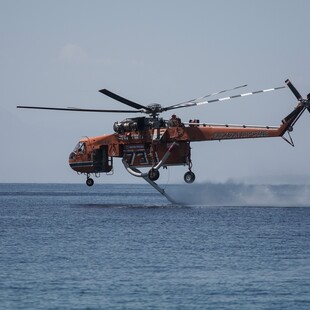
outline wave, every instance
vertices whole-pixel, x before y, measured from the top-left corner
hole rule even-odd
[[[310,206],[310,185],[252,185],[240,183],[235,183],[231,182],[214,184],[216,183],[207,182],[207,183],[194,184],[190,185],[180,185],[169,188],[169,194],[177,201],[183,204],[188,205],[224,206],[289,206],[293,207],[300,206]]]

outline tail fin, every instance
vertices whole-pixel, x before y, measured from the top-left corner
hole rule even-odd
[[[298,103],[294,110],[282,120],[282,124],[280,127],[280,136],[282,136],[288,131],[292,131],[295,124],[306,109],[310,112],[310,92],[307,96],[307,99],[304,99],[290,81],[288,78],[285,82],[290,89],[298,100]]]

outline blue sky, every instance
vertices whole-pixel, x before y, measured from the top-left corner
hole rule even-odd
[[[75,174],[67,164],[68,155],[82,136],[94,136],[113,132],[113,122],[124,119],[128,115],[67,113],[58,112],[17,110],[15,105],[28,105],[115,109],[124,107],[99,93],[98,89],[107,88],[144,105],[157,102],[167,106],[212,92],[247,83],[249,91],[284,85],[285,78],[289,78],[304,96],[310,92],[310,80],[308,74],[310,68],[309,15],[310,1],[171,1],[33,1],[1,0],[0,21],[0,72],[1,123],[0,182],[84,182],[84,178]],[[310,143],[307,137],[310,130],[310,119],[307,112],[297,124],[293,133],[296,147],[292,148],[280,138],[270,139],[195,143],[192,147],[194,166],[197,181],[223,182],[230,180],[249,182],[296,182],[309,179],[310,171],[308,161],[310,150]],[[284,90],[201,107],[178,110],[178,114],[182,119],[197,118],[204,122],[278,125],[283,117],[291,111],[296,103],[296,99],[289,90]],[[114,161],[114,176],[102,176],[98,183],[127,182],[140,181],[127,174],[120,161]],[[182,182],[185,168],[169,168],[162,174],[161,183]]]

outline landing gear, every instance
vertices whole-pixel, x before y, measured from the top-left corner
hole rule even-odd
[[[189,149],[189,153],[187,159],[187,163],[189,171],[184,174],[184,181],[189,184],[193,183],[195,180],[195,174],[191,171],[192,167],[192,163],[190,153],[190,147]]]
[[[195,179],[195,174],[191,171],[189,171],[185,173],[184,177],[184,181],[187,183],[193,183]]]
[[[88,177],[87,176],[86,185],[89,186],[93,186],[94,182],[94,180],[92,178]]]
[[[154,181],[158,180],[158,179],[160,175],[159,171],[156,169],[150,169],[148,173],[148,176],[150,180]]]

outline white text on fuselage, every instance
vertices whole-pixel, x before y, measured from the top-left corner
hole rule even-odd
[[[145,139],[145,136],[140,134],[132,134],[128,135],[124,134],[122,135],[118,135],[119,140],[127,141],[130,140],[141,140]]]
[[[268,137],[269,135],[270,134],[266,131],[249,131],[247,132],[234,132],[218,133],[214,133],[212,137],[213,140],[232,139],[238,139],[255,138]]]

